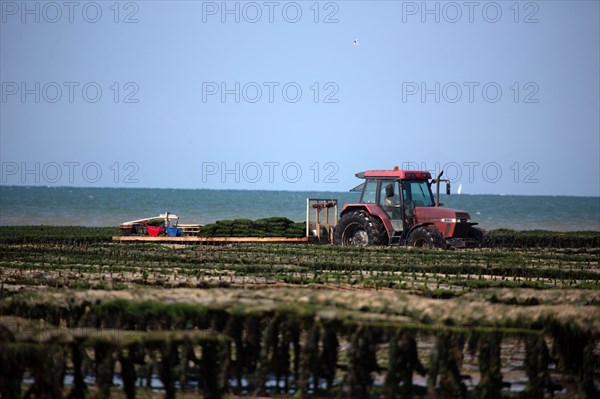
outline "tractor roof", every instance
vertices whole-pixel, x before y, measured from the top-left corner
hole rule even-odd
[[[370,170],[362,172],[356,173],[356,177],[361,178],[390,178],[404,180],[427,180],[431,178],[431,173],[427,171],[399,170],[395,169],[393,170]]]

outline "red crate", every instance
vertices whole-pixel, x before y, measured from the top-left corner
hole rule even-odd
[[[164,232],[164,228],[160,227],[150,226],[148,226],[148,235],[150,236],[154,236],[154,237],[158,236],[162,233]]]

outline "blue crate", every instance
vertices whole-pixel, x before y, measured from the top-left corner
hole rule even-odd
[[[182,236],[183,229],[181,228],[167,226],[165,230],[166,230],[166,235],[170,237],[177,237]]]

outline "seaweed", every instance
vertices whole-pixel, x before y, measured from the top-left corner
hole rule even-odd
[[[345,397],[358,399],[369,397],[373,381],[371,373],[380,371],[375,357],[376,349],[376,344],[373,327],[359,325],[351,337],[350,346],[348,352],[348,367],[343,386],[343,392]]]
[[[490,333],[482,334],[478,337],[479,345],[479,351],[478,358],[479,370],[481,374],[481,379],[475,391],[475,395],[480,398],[499,399],[502,397],[501,392],[503,385],[502,380],[500,350],[502,339],[502,334],[494,332]]]
[[[561,232],[542,230],[536,230],[518,231],[506,229],[499,229],[488,232],[486,236],[485,245],[491,247],[528,248],[528,247],[539,248],[598,248],[600,245],[600,232],[596,231],[583,231]]]
[[[392,399],[398,396],[408,399],[414,397],[413,380],[413,375],[415,371],[424,376],[426,375],[427,371],[422,364],[419,358],[414,333],[408,330],[398,330],[392,334],[389,346],[389,354],[388,369],[386,374],[384,391],[386,399]]]
[[[286,218],[280,217],[272,217],[270,218],[259,219],[254,221],[247,219],[219,220],[214,223],[205,225],[199,231],[198,235],[204,237],[289,237],[293,238],[298,237],[303,237],[305,234],[305,223],[296,223]]]
[[[110,242],[113,236],[119,235],[119,229],[116,227],[94,227],[72,226],[0,226],[0,244],[6,245],[40,243],[48,243],[72,245],[86,245],[94,243]]]
[[[526,391],[529,398],[536,399],[544,399],[544,394],[549,384],[549,374],[548,370],[549,356],[549,352],[543,336],[539,336],[537,337],[528,337],[525,342],[526,348],[525,368],[528,379]]]
[[[435,345],[432,351],[428,375],[428,388],[431,394],[441,398],[465,398],[467,393],[466,387],[462,380],[460,371],[462,363],[462,352],[465,341],[464,335],[454,333],[450,331],[438,331]]]
[[[416,350],[417,337],[436,337],[428,365],[430,393],[443,397],[460,397],[466,395],[461,373],[465,337],[473,336],[473,362],[478,364],[482,379],[469,393],[472,397],[499,397],[503,385],[498,351],[513,340],[525,340],[526,396],[541,397],[554,389],[549,373],[550,354],[545,342],[551,342],[558,366],[552,373],[579,384],[566,385],[567,395],[597,396],[593,382],[597,358],[593,351],[598,342],[597,291],[600,287],[599,248],[559,248],[558,240],[549,242],[557,247],[531,247],[531,241],[491,248],[457,251],[431,251],[402,248],[355,248],[318,245],[261,244],[209,245],[171,248],[155,244],[121,244],[104,241],[87,242],[85,237],[74,246],[71,238],[46,240],[43,235],[0,245],[0,316],[0,335],[0,369],[12,382],[0,381],[3,397],[22,397],[23,375],[33,375],[33,383],[25,384],[30,396],[50,392],[77,399],[92,393],[104,396],[111,390],[112,373],[121,369],[124,396],[132,398],[148,389],[134,384],[138,377],[146,383],[159,374],[169,398],[188,388],[216,398],[227,392],[244,396],[256,391],[265,395],[304,396],[319,395],[410,397],[417,394],[412,383],[413,372],[426,373]],[[45,374],[39,365],[50,356],[56,359],[56,374]],[[288,228],[294,224],[280,219],[261,221],[262,227]],[[373,376],[386,366],[385,387],[373,386]],[[74,376],[68,394],[62,384],[65,369]],[[219,224],[224,230],[252,222],[240,220]],[[32,324],[32,330],[10,325],[10,317],[20,316],[20,325]],[[95,374],[96,385],[88,387],[82,376]],[[176,287],[195,288],[187,292]]]

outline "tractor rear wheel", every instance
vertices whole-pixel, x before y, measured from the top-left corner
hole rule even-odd
[[[363,211],[355,211],[346,214],[341,217],[336,226],[334,232],[334,243],[337,245],[358,245],[362,246],[371,245],[381,245],[384,241],[385,231],[381,222],[375,217]]]
[[[413,247],[436,248],[446,248],[446,243],[442,235],[439,230],[432,226],[423,226],[417,228],[410,233],[408,240],[408,245]]]

